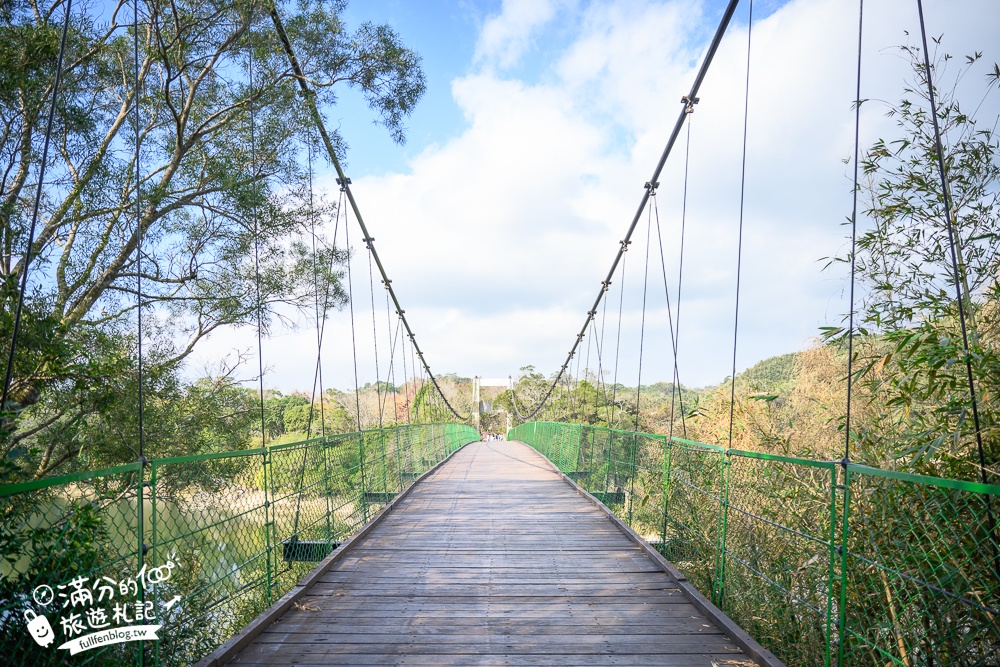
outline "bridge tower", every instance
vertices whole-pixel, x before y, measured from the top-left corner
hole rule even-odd
[[[494,414],[494,400],[498,392],[488,393],[484,400],[483,393],[483,388],[492,388],[507,389],[510,381],[506,378],[483,378],[477,375],[474,379],[473,394],[473,425],[481,432],[482,420],[482,415]],[[506,430],[509,431],[512,426],[511,415],[504,410],[505,416]]]

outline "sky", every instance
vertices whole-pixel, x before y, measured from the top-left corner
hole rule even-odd
[[[560,368],[599,290],[675,121],[725,4],[719,0],[419,0],[368,0],[351,2],[344,16],[349,28],[366,21],[389,24],[422,56],[428,91],[407,123],[407,143],[395,145],[356,92],[346,89],[325,116],[350,144],[345,161],[355,197],[401,303],[433,372],[504,378],[528,364],[548,375]],[[840,0],[756,0],[751,33],[747,96],[748,2],[742,2],[702,88],[690,125],[689,159],[682,136],[662,173],[655,203],[664,251],[661,263],[654,219],[647,261],[647,211],[643,212],[629,251],[607,294],[602,360],[611,380],[616,355],[619,381],[632,384],[643,383],[671,379],[672,359],[663,277],[677,306],[685,163],[688,179],[677,361],[682,384],[695,387],[719,383],[732,372],[734,341],[737,371],[771,356],[811,346],[820,326],[840,324],[847,307],[847,277],[839,265],[824,270],[825,258],[844,254],[848,246],[854,118],[852,106],[857,62],[857,4]],[[920,38],[914,1],[870,0],[864,5],[861,146],[896,132],[886,104],[899,98],[909,72],[897,46]],[[929,34],[942,37],[941,49],[957,56],[981,50],[984,64],[1000,61],[1000,4],[993,0],[926,0],[925,9]],[[265,385],[287,391],[311,387],[316,357],[315,325],[306,318],[264,340]],[[376,378],[367,261],[362,245],[353,266],[358,373],[361,383]],[[323,336],[324,385],[353,388],[350,311],[333,313]],[[233,329],[217,332],[196,351],[193,373],[237,349],[256,351],[254,331]],[[387,378],[389,330],[382,289],[375,290],[380,378]],[[986,81],[980,68],[961,81],[957,94],[973,105],[981,100]],[[335,199],[337,187],[330,169],[319,169],[317,185]],[[738,325],[734,336],[739,228],[743,220]],[[979,118],[994,123],[1000,112],[995,95],[979,108]],[[585,341],[580,355],[597,368],[592,341]],[[746,123],[745,184],[740,189],[744,119]],[[361,233],[351,220],[354,247]],[[397,351],[396,381],[403,375]]]

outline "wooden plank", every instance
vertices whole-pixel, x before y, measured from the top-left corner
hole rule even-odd
[[[637,534],[598,499],[585,491],[570,477],[563,475],[564,481],[582,496],[588,499],[596,506],[626,535],[647,554],[650,559],[676,580],[680,589],[698,610],[703,613],[735,642],[747,655],[766,667],[785,667],[784,663],[761,645],[712,603],[699,591],[670,563],[657,551]]]
[[[754,664],[729,637],[685,596],[679,583],[592,504],[580,496],[544,458],[522,444],[475,443],[464,448],[393,503],[393,509],[334,564],[312,577],[307,590],[231,657],[233,664],[262,665],[415,664],[438,665],[653,665],[699,667]]]
[[[664,642],[662,637],[625,642],[623,637],[588,637],[584,635],[574,635],[560,638],[546,637],[495,637],[458,643],[442,642],[438,637],[426,642],[409,641],[405,636],[394,642],[382,643],[365,635],[358,637],[359,641],[354,642],[331,636],[314,636],[294,644],[285,639],[273,642],[255,641],[252,646],[256,648],[271,643],[280,649],[274,655],[274,665],[288,664],[284,657],[288,652],[314,653],[322,655],[334,655],[342,653],[405,655],[434,654],[473,654],[484,651],[524,655],[551,655],[572,656],[576,655],[653,654],[694,654],[710,652],[743,655],[733,643],[724,644],[713,637],[687,637],[675,642]],[[271,635],[265,634],[260,637],[265,639]]]
[[[697,618],[672,618],[670,623],[644,625],[628,622],[608,622],[602,623],[583,621],[568,625],[568,619],[559,619],[558,623],[547,619],[500,621],[489,619],[435,619],[431,622],[421,618],[414,622],[403,622],[389,626],[382,624],[380,633],[372,631],[379,627],[370,617],[356,617],[349,619],[332,619],[314,622],[275,622],[261,637],[261,643],[271,642],[264,635],[285,636],[298,633],[308,636],[349,635],[348,641],[356,642],[361,635],[400,637],[440,637],[444,642],[460,638],[496,636],[572,636],[582,630],[593,631],[603,636],[624,635],[631,637],[674,635],[684,636],[720,634],[720,629]]]
[[[581,667],[615,665],[630,667],[708,667],[714,665],[721,667],[754,667],[754,663],[740,656],[731,654],[662,654],[574,655],[571,660],[562,655],[508,655],[500,653],[488,654],[480,650],[474,653],[442,655],[438,654],[423,654],[410,656],[346,653],[334,654],[301,653],[294,651],[282,651],[283,661],[298,665],[419,665],[428,667],[455,666],[463,667],[500,666],[520,667],[525,666],[539,667],[577,665]],[[248,665],[273,665],[275,659],[272,653],[252,653],[248,651],[237,657],[231,664]]]

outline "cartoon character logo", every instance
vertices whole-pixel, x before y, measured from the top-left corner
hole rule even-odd
[[[39,646],[46,647],[53,643],[55,636],[52,628],[46,616],[42,615],[37,615],[34,611],[29,609],[24,611],[24,616],[28,626],[29,633]]]

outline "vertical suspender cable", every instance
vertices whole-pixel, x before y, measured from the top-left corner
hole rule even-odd
[[[52,92],[52,98],[47,119],[37,187],[33,207],[28,240],[22,262],[21,284],[19,289],[11,340],[8,352],[7,365],[0,404],[0,412],[6,412],[13,372],[15,352],[28,276],[32,250],[34,242],[49,146],[57,100],[65,51],[72,0],[67,0]]]
[[[841,589],[839,597],[839,609],[837,622],[840,639],[838,643],[838,662],[842,664],[847,647],[846,616],[847,586],[843,578],[847,576],[848,553],[847,548],[851,499],[848,466],[850,461],[851,419],[853,380],[853,356],[856,272],[856,251],[860,142],[860,108],[862,104],[860,94],[862,66],[863,30],[864,7],[863,0],[859,0],[857,55],[855,101],[855,126],[853,166],[849,301],[848,334],[847,386],[844,435],[844,455],[841,463],[843,498],[840,554],[841,564]],[[834,573],[831,565],[831,578]]]
[[[422,368],[418,369],[418,365],[416,364],[415,347],[413,344],[412,333],[411,338],[410,354],[411,358],[411,373],[413,377],[414,387],[414,397],[413,402],[414,418],[419,424],[420,418],[419,405],[417,399],[422,383]]]
[[[619,361],[620,345],[620,338],[622,323],[624,292],[626,255],[623,253],[621,262],[622,270],[620,289],[620,296],[618,322],[616,337],[615,363],[614,370],[612,391],[611,414],[611,423],[608,425],[614,429],[614,420],[617,397],[617,381]],[[623,251],[627,251],[627,247],[631,242],[623,239],[622,244]]]
[[[412,402],[410,396],[410,387],[407,366],[406,336],[404,331],[401,340],[401,353],[403,365],[404,379],[403,387],[404,387],[405,396],[406,416],[407,424],[411,424],[411,414]]]
[[[931,66],[923,11],[922,0],[917,1],[929,102],[934,131],[936,155],[942,190],[942,194],[958,306],[964,353],[974,425],[981,479],[984,484],[989,483],[986,464],[970,350],[969,346],[965,307],[966,298],[963,294],[961,274],[965,268],[959,266],[956,245],[957,230],[951,213],[951,201],[943,153],[943,147],[938,119]],[[987,520],[996,576],[1000,580],[1000,551],[996,534],[996,524],[990,496],[986,495]],[[971,302],[971,294],[967,297]]]
[[[307,439],[311,437],[317,389],[319,383],[321,435],[325,437],[325,420],[323,400],[322,373],[322,342],[325,319],[321,323],[321,310],[320,305],[318,272],[313,183],[313,164],[311,138],[311,133],[307,127],[308,192],[308,208],[310,223],[310,232],[312,252],[312,267],[314,287],[314,303],[317,347],[317,355],[307,425]]]
[[[395,415],[398,410],[395,387],[395,369],[394,364],[396,353],[396,344],[399,339],[400,328],[398,320],[395,333],[393,333],[391,323],[391,312],[388,295],[388,291],[386,289],[387,323],[387,333],[390,337],[389,352],[389,365],[387,369],[387,383],[392,389],[394,409],[393,418],[394,423],[396,419]],[[389,391],[388,387],[382,398],[379,410],[383,410],[388,403],[388,395]]]
[[[858,38],[856,71],[855,120],[854,152],[853,157],[853,177],[851,233],[850,270],[848,333],[847,386],[845,421],[845,435],[843,463],[845,467],[850,460],[851,420],[853,377],[853,357],[856,273],[856,252],[860,143],[860,115],[861,99],[860,95],[862,64],[863,30],[863,0],[859,0]]]
[[[314,290],[316,295],[317,343],[317,369],[319,384],[321,428],[321,435],[325,437],[325,413],[324,386],[322,372],[322,351],[323,335],[325,327],[325,306],[320,313],[317,267],[317,259],[313,181],[312,143],[310,138],[308,148],[309,170],[309,203],[311,236],[313,248]],[[322,317],[322,325],[320,322]]]
[[[648,209],[647,232],[647,240],[645,252],[645,263],[643,289],[642,311],[640,333],[639,362],[638,367],[636,397],[636,412],[634,426],[634,431],[638,431],[640,412],[641,384],[644,340],[644,331],[645,323],[649,260],[649,249],[651,237],[652,219],[652,204],[656,201],[655,188],[655,184],[651,184],[650,189],[654,191],[650,194],[651,203]]]
[[[376,312],[374,298],[373,263],[372,262],[373,244],[374,238],[366,238],[364,239],[368,252],[370,295],[373,329],[375,372],[375,376],[376,380],[375,385],[379,409],[378,422],[379,428],[383,428],[382,401],[382,392],[380,386],[380,376],[378,352],[378,343],[376,317]]]
[[[566,389],[567,393],[566,398],[566,422],[573,422],[573,416],[576,412],[575,407],[575,397],[573,393],[573,386],[575,377],[573,368],[572,367],[573,360],[572,359],[569,371],[566,375]]]
[[[582,407],[585,403],[584,397],[580,395],[580,376],[581,366],[583,359],[583,353],[577,355],[577,366],[574,385],[574,412],[579,420],[582,416]]]
[[[978,402],[973,373],[968,338],[965,304],[966,299],[963,294],[961,273],[966,269],[959,266],[956,247],[956,237],[957,233],[951,211],[951,200],[946,173],[941,136],[937,113],[932,73],[925,27],[922,0],[917,0],[929,101],[935,137],[935,146],[941,184],[944,209],[949,241],[963,343],[963,349],[970,395],[982,482],[987,484],[986,466],[978,408]]]
[[[256,307],[256,325],[259,379],[258,385],[259,396],[260,421],[262,433],[262,446],[266,446],[266,432],[264,398],[264,365],[262,353],[262,327],[263,307],[261,289],[260,266],[259,229],[258,210],[255,196],[252,212],[253,222],[254,264]],[[251,178],[254,185],[257,181],[257,165],[254,90],[253,53],[251,44],[248,63],[249,95],[251,162]],[[248,25],[248,34],[252,33]],[[252,17],[249,24],[252,26]]]
[[[399,339],[399,330],[400,320],[396,319],[396,333],[392,338],[392,343],[389,354],[389,380],[392,385],[392,422],[394,425],[399,417],[399,402],[396,390],[396,343]],[[385,323],[386,331],[392,331],[392,310],[389,306],[389,286],[386,284],[385,293]]]
[[[143,331],[142,312],[143,306],[142,273],[143,235],[141,210],[140,117],[141,96],[139,86],[139,23],[138,0],[133,0],[133,85],[135,93],[134,126],[134,148],[136,201],[135,208],[137,246],[136,252],[137,270],[137,371],[138,429],[138,455],[141,462],[144,456],[144,404],[143,387],[144,383],[143,348]]]
[[[348,293],[351,327],[352,354],[356,405],[356,409],[357,427],[358,431],[363,430],[360,413],[360,400],[357,365],[357,360],[355,326],[353,290],[353,284],[351,268],[351,256],[352,252],[349,240],[349,227],[346,210],[345,212],[345,245],[347,253]],[[341,191],[344,192],[346,184],[339,178],[338,182],[341,186]]]
[[[587,347],[587,356],[584,371],[584,381],[586,381],[587,372],[591,372],[589,367],[590,361],[590,354],[593,343],[594,336],[592,332],[592,326],[591,331],[587,337],[588,342]],[[587,406],[587,398],[585,392],[581,398],[582,405],[584,413],[585,413]],[[595,397],[595,419],[596,417],[596,403],[597,387],[594,383]]]
[[[686,419],[679,376],[679,365],[678,356],[685,241],[691,130],[691,120],[697,98],[690,100],[685,97],[687,120],[680,237],[676,313],[672,315],[668,283],[666,275],[665,260],[657,201],[653,198],[653,207],[655,215],[662,274],[666,299],[673,357],[673,373],[671,399],[669,432],[668,437],[672,439],[676,414],[675,409],[679,403],[682,431],[686,438]]]
[[[144,541],[144,506],[145,466],[144,445],[143,346],[143,330],[142,313],[143,307],[142,276],[143,231],[142,226],[141,205],[140,122],[141,92],[139,86],[139,15],[138,0],[133,0],[133,87],[135,98],[134,118],[135,206],[136,238],[136,281],[137,303],[137,377],[138,425],[138,458],[140,465],[138,473],[137,498],[136,502],[138,543],[137,548],[137,566],[141,571],[145,566],[144,560],[146,549]],[[138,650],[138,666],[143,667],[145,656],[145,641],[141,641]],[[139,602],[145,602],[145,590],[142,586],[138,592]]]
[[[734,423],[737,349],[739,316],[739,303],[741,279],[742,248],[744,213],[746,169],[748,114],[752,28],[753,0],[750,0],[749,7],[747,51],[747,68],[745,90],[741,171],[741,179],[739,221],[737,252],[736,285],[731,386],[731,398],[728,435],[728,447],[732,447]]]
[[[602,315],[600,336],[595,342],[598,359],[599,382],[603,393],[605,412],[605,417],[607,420],[607,415],[608,401],[606,383],[604,380],[603,357],[604,338],[606,319],[607,299],[604,297],[602,305]],[[606,293],[610,286],[610,279],[604,282],[604,290]],[[610,427],[610,420],[607,425]],[[597,399],[595,396],[595,406]]]

